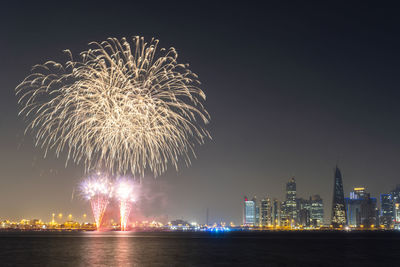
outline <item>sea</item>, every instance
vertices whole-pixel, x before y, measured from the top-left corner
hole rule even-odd
[[[233,231],[220,233],[200,232],[0,232],[0,266],[274,266],[278,267],[295,266],[311,267],[316,266],[400,266],[400,232],[390,231],[348,232],[254,232]]]

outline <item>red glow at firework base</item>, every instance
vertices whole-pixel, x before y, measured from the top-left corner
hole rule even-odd
[[[103,217],[107,207],[109,201],[107,196],[101,195],[97,195],[90,200],[93,215],[95,219],[97,229],[99,230],[101,226]]]
[[[97,230],[101,229],[103,218],[112,195],[113,194],[119,205],[120,221],[120,227],[121,231],[127,231],[128,229],[129,217],[133,202],[135,202],[134,189],[134,183],[132,179],[118,177],[113,183],[109,177],[101,173],[97,173],[89,177],[80,184],[80,190],[85,199],[90,201],[93,214],[96,224]]]
[[[86,179],[81,183],[80,188],[82,194],[86,199],[90,201],[93,214],[96,224],[97,229],[99,230],[101,226],[103,217],[110,199],[112,192],[112,185],[108,177],[99,173]]]
[[[116,196],[120,203],[120,219],[121,231],[126,231],[127,229],[128,221],[131,209],[132,203],[133,202],[135,201],[133,193],[134,193],[134,188],[133,181],[128,179],[119,179],[117,182],[115,190],[116,190]]]

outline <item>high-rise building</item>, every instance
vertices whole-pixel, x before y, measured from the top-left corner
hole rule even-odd
[[[311,223],[310,216],[310,210],[305,208],[301,209],[299,209],[298,214],[298,223],[303,227],[310,227]]]
[[[351,193],[350,191],[350,198],[345,198],[347,221],[348,225],[352,227],[358,227],[362,225],[361,218],[361,204],[366,193],[364,187],[355,187]]]
[[[394,190],[392,190],[390,194],[392,195],[393,207],[393,225],[395,229],[400,229],[400,185],[398,184]]]
[[[393,215],[392,214],[393,218],[392,223],[394,228],[396,229],[400,229],[400,211],[399,207],[400,201],[400,184],[398,184],[395,189],[394,189],[389,193],[392,195]]]
[[[257,200],[256,195],[255,197],[254,195],[253,200],[255,204],[255,221],[254,226],[259,226],[260,224],[260,204]]]
[[[312,201],[301,198],[299,198],[298,200],[297,198],[298,216],[297,220],[298,224],[299,224],[305,227],[309,227],[311,222],[311,202]]]
[[[389,193],[391,194],[392,195],[393,203],[400,203],[400,184],[399,184],[395,186],[397,187]]]
[[[324,219],[324,209],[323,202],[322,198],[318,195],[314,195],[310,197],[311,206],[311,210],[310,215],[311,226],[315,227],[319,227],[323,225]]]
[[[261,200],[260,207],[260,226],[264,226],[263,227],[272,225],[272,206],[271,199],[269,198],[265,198]]]
[[[371,227],[375,226],[377,224],[377,220],[376,216],[377,214],[376,209],[376,205],[377,203],[376,198],[372,198],[369,193],[366,193],[362,200],[361,205],[361,222],[363,226],[368,228]]]
[[[371,198],[369,193],[366,192],[364,187],[357,187],[359,188],[354,188],[352,192],[350,192],[350,198],[345,198],[346,207],[347,221],[350,226],[354,227],[358,227],[362,226],[368,228],[376,225],[377,221],[376,202],[377,204],[376,198]]]
[[[366,193],[365,188],[363,187],[356,187],[356,189],[355,187],[351,193],[350,191],[350,199],[363,199],[365,197]]]
[[[273,199],[272,212],[272,222],[273,226],[279,226],[280,224],[280,203],[277,199]]]
[[[387,228],[391,227],[393,220],[393,211],[394,213],[393,204],[393,199],[391,194],[381,194],[380,197],[381,210],[380,219],[380,224],[385,226]]]
[[[290,224],[292,226],[296,223],[297,219],[297,208],[296,187],[296,182],[294,177],[289,180],[289,181],[286,185],[286,200],[285,207],[286,219],[289,220]]]
[[[334,189],[333,193],[332,212],[332,217],[331,222],[332,226],[336,228],[347,224],[346,211],[345,207],[344,194],[342,176],[340,169],[339,169],[337,165],[336,168],[334,172]]]
[[[393,218],[394,228],[396,229],[400,229],[400,203],[394,203],[394,211]]]
[[[248,196],[245,196],[244,199],[244,209],[243,224],[246,226],[255,226],[256,222],[256,202],[254,198],[251,200],[246,197]]]
[[[282,201],[280,204],[280,222],[280,226],[290,226],[290,222],[287,211],[286,205],[286,201]]]
[[[361,221],[361,205],[362,199],[355,198],[349,197],[351,198],[345,198],[346,208],[347,221],[349,226],[354,227],[358,227],[362,224]]]

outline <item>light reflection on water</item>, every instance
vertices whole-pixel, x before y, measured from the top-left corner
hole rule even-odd
[[[0,266],[152,266],[291,266],[359,266],[398,266],[391,263],[400,261],[400,233],[366,233],[354,234],[344,233],[340,234],[334,233],[232,233],[225,234],[164,232],[160,233],[114,232],[84,232],[80,233],[50,232],[15,232],[5,233],[0,232]]]
[[[135,252],[133,248],[134,244],[131,239],[134,236],[128,232],[88,232],[83,235],[87,238],[87,242],[84,242],[81,250],[82,252],[81,257],[83,265],[90,266],[134,266],[135,264],[133,261]]]

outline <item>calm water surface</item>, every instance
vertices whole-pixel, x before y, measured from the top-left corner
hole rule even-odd
[[[377,233],[281,233],[274,232],[266,233],[232,232],[223,234],[167,232],[153,233],[139,233],[131,232],[127,233],[113,232],[100,233],[94,232],[68,233],[34,232],[0,232],[0,266],[278,266],[386,266],[400,266],[400,233],[393,232]]]

